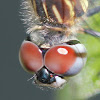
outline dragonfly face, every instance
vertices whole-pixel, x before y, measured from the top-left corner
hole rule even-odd
[[[60,87],[65,83],[67,82],[65,78],[68,78],[77,74],[78,74],[85,64],[86,62],[86,50],[83,44],[80,43],[76,38],[72,31],[72,28],[75,24],[77,19],[84,15],[85,11],[86,12],[88,5],[88,1],[86,0],[38,0],[26,0],[29,5],[29,8],[31,8],[31,14],[35,14],[35,16],[33,19],[34,21],[36,17],[38,21],[36,21],[37,23],[34,22],[33,26],[28,30],[29,33],[27,37],[23,42],[21,46],[19,55],[20,59],[20,61],[24,69],[29,72],[35,72],[34,77],[34,83],[44,86],[56,87],[54,88]]]

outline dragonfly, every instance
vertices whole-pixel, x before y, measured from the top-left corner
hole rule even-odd
[[[100,12],[100,8],[99,6],[95,8],[88,9],[91,2],[91,0],[24,0],[22,3],[22,11],[21,13],[23,17],[22,21],[23,20],[24,24],[26,24],[27,28],[27,35],[25,39],[22,43],[19,52],[19,59],[22,66],[24,70],[32,74],[33,74],[33,82],[36,84],[40,86],[44,86],[49,87],[58,88],[62,87],[65,83],[67,83],[70,78],[71,77],[77,75],[82,69],[85,66],[87,58],[87,52],[85,46],[82,44],[80,42],[77,38],[77,34],[79,30],[80,34],[82,32],[92,35],[96,37],[100,37],[100,33],[91,29],[86,29],[81,27],[81,23],[83,22],[83,23],[87,24],[85,21],[87,17],[91,16],[96,13]]]

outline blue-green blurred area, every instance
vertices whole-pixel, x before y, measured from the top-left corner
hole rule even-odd
[[[79,74],[70,79],[69,81],[64,88],[58,91],[57,94],[56,100],[100,100],[100,38],[97,38],[92,36],[88,34],[78,34],[78,38],[81,42],[82,43],[84,44],[87,50],[88,56],[86,65]],[[100,33],[100,13],[98,13],[88,18],[87,19],[87,26],[83,26],[88,29],[89,28],[94,29],[92,30],[99,31]],[[100,5],[100,0],[99,3]]]

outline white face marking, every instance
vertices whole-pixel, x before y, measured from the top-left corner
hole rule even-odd
[[[63,85],[67,82],[66,80],[61,78],[62,77],[56,76],[55,75],[56,82],[52,83],[51,86],[57,88],[61,87]]]
[[[59,54],[61,54],[65,55],[69,52],[64,48],[58,48],[57,50]]]

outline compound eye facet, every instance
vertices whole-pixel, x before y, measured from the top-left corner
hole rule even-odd
[[[75,49],[70,48],[72,47],[64,46],[56,46],[52,48],[47,51],[44,57],[44,63],[47,68],[51,71],[57,74],[63,74],[69,70],[70,68],[75,62],[77,56],[74,50]]]
[[[24,41],[21,46],[19,54],[19,58],[21,63],[22,64],[24,69],[27,71],[31,72],[35,72],[39,70],[43,65],[42,51],[33,43],[29,41]]]

